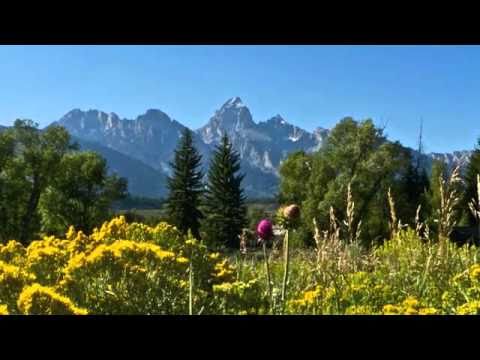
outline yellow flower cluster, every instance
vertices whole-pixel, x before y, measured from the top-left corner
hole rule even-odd
[[[0,261],[16,265],[22,265],[24,258],[26,254],[26,250],[21,243],[14,240],[10,240],[6,245],[0,245]]]
[[[304,292],[302,297],[299,299],[289,300],[288,305],[294,309],[300,309],[314,305],[322,294],[321,288],[318,284],[314,290],[309,290]]]
[[[105,223],[88,236],[70,226],[63,239],[50,236],[34,241],[26,248],[14,240],[0,246],[0,304],[5,304],[7,313],[41,314],[53,314],[64,313],[75,314],[92,313],[188,313],[189,268],[192,264],[194,279],[194,303],[200,307],[211,302],[213,292],[237,309],[242,303],[248,313],[257,312],[256,300],[263,287],[256,281],[234,282],[235,269],[220,253],[210,253],[204,244],[190,237],[185,239],[174,226],[162,222],[153,227],[137,223],[128,224],[124,217],[120,216]]]
[[[29,273],[23,269],[19,267],[14,265],[10,265],[0,261],[0,302],[1,302],[7,305],[10,312],[16,312],[16,301],[18,297],[24,286],[34,281],[35,281],[35,276]]]
[[[383,307],[383,314],[386,315],[433,315],[438,314],[438,310],[432,307],[421,307],[420,302],[416,298],[409,296],[404,300],[401,304],[397,305],[388,304]]]
[[[0,305],[0,316],[5,315],[9,315],[9,313],[6,305]]]
[[[350,306],[346,309],[345,314],[350,315],[371,315],[375,313],[374,309],[371,306],[367,305],[354,305]]]
[[[476,315],[480,314],[480,301],[478,300],[475,300],[468,302],[460,306],[456,309],[456,314],[461,315]]]
[[[21,313],[28,315],[31,314],[66,315],[87,315],[87,310],[76,307],[70,299],[57,293],[52,289],[48,287],[44,287],[37,283],[24,288],[19,297],[17,305]]]
[[[227,259],[224,259],[223,261],[216,263],[214,267],[214,271],[215,271],[213,275],[217,278],[221,279],[226,278],[234,274],[235,271],[233,267],[229,264]]]
[[[241,281],[227,282],[216,285],[213,285],[213,292],[215,296],[215,300],[219,305],[220,311],[225,314],[238,314],[242,315],[253,314],[260,314],[265,306],[261,295],[262,289],[258,279],[252,279],[246,282]]]
[[[45,285],[50,285],[56,283],[62,276],[62,270],[69,260],[70,254],[67,248],[69,246],[62,241],[54,239],[48,239],[43,241],[35,241],[27,248],[25,265],[26,270],[30,272],[36,276],[37,281]]]
[[[128,227],[128,225],[124,216],[120,216],[113,219],[109,222],[104,223],[99,230],[95,228],[91,237],[96,241],[104,242],[113,239],[126,239],[126,235]]]
[[[477,282],[477,284],[480,280],[480,264],[474,264],[474,265],[470,267],[469,272],[470,278],[472,282]]]

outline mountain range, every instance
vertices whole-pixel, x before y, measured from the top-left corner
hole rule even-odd
[[[82,149],[96,151],[106,158],[111,170],[128,179],[130,193],[137,196],[162,197],[166,195],[166,178],[170,173],[169,163],[173,158],[174,150],[185,126],[160,110],[151,109],[133,119],[121,119],[117,114],[94,110],[83,111],[75,108],[50,125],[63,125]],[[254,122],[250,111],[238,96],[226,101],[213,115],[204,126],[193,131],[194,143],[202,156],[205,171],[215,147],[220,141],[223,131],[228,134],[234,148],[240,155],[242,171],[245,175],[243,185],[247,196],[259,198],[273,197],[277,191],[279,179],[279,166],[290,152],[300,150],[311,152],[320,148],[328,135],[329,130],[319,127],[312,132],[300,128],[290,123],[279,114],[265,121]],[[458,164],[465,165],[468,161],[471,151],[461,151],[450,154],[425,154],[424,159],[427,167],[431,166],[432,159],[444,159],[450,167]]]

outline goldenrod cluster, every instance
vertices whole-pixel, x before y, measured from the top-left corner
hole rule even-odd
[[[213,295],[213,285],[233,279],[233,268],[217,253],[210,253],[204,245],[193,239],[184,239],[175,227],[163,222],[153,228],[139,223],[129,224],[120,216],[105,223],[88,236],[71,226],[63,239],[48,237],[32,242],[27,248],[13,240],[4,245],[0,245],[0,305],[0,314],[118,314],[165,314],[188,313],[189,281],[189,272],[192,268],[195,287],[194,298],[195,305],[205,306]]]

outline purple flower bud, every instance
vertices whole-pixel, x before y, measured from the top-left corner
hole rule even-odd
[[[268,240],[273,237],[273,231],[272,224],[269,220],[265,219],[264,219],[259,222],[259,223],[257,227],[257,233],[259,237],[263,240]]]

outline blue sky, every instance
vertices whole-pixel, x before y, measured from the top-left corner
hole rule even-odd
[[[379,125],[387,124],[386,131],[390,138],[411,146],[416,146],[420,119],[424,120],[424,142],[426,151],[442,152],[473,148],[480,133],[480,46],[107,46],[92,46],[0,46],[0,124],[10,126],[15,118],[30,118],[44,126],[57,119],[73,108],[94,109],[117,113],[120,117],[133,118],[151,108],[161,109],[173,118],[194,129],[202,126],[227,99],[239,95],[252,113],[254,120],[258,122],[279,114],[292,123],[309,130],[319,127],[330,128],[345,115],[358,119],[371,118]]]

